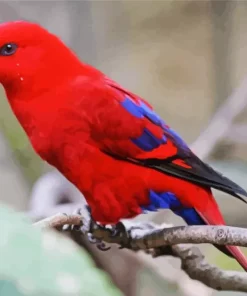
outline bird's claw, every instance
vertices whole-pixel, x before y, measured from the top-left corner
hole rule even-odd
[[[98,249],[102,251],[106,251],[110,249],[112,247],[107,247],[105,243],[101,240],[96,238],[90,233],[88,233],[87,236],[88,240],[91,244],[95,244]]]
[[[100,242],[100,240],[96,238],[90,233],[87,234],[88,241],[92,244],[96,244]]]
[[[118,222],[116,225],[112,225],[111,228],[111,232],[109,236],[109,237],[114,238],[119,237],[123,237],[124,239],[120,242],[119,243],[119,249],[131,249],[130,238],[129,232],[126,228],[124,224],[122,222]]]
[[[119,222],[115,225],[111,226],[111,232],[110,237],[114,237],[112,238],[119,236],[124,233],[126,233],[126,229],[123,223],[121,222]]]
[[[133,225],[132,223],[126,224],[124,225],[121,221],[114,226],[114,231],[111,236],[115,237],[118,236],[123,238],[120,244],[119,249],[130,249],[134,250],[134,249],[132,242],[132,238],[133,234],[134,231],[150,229],[150,230],[154,228],[154,224],[149,222],[148,223],[136,224]]]
[[[66,225],[63,227],[63,231],[75,231],[81,233],[86,236],[88,240],[91,244],[95,244],[95,245],[99,250],[104,251],[111,249],[111,247],[106,246],[106,245],[101,239],[97,238],[95,238],[91,232],[92,230],[93,225],[96,225],[101,229],[109,232],[109,237],[112,238],[116,238],[118,237],[123,238],[119,244],[119,249],[131,249],[130,235],[131,229],[127,229],[124,224],[120,222],[115,225],[105,226],[98,223],[94,221],[91,215],[91,211],[90,207],[87,205],[82,208],[76,209],[73,213],[73,214],[80,215],[83,217],[83,224],[82,226],[74,225]]]
[[[75,231],[81,233],[86,236],[88,240],[91,244],[95,244],[98,249],[102,251],[106,251],[110,249],[112,247],[107,247],[106,245],[101,239],[95,238],[91,232],[92,227],[93,223],[98,225],[93,219],[91,215],[91,211],[90,206],[86,205],[82,208],[76,209],[73,213],[73,214],[80,215],[83,217],[83,224],[82,226],[74,225],[64,225],[62,230],[65,231]],[[100,225],[99,225],[99,227],[105,227]]]
[[[98,227],[104,231],[108,231],[109,233],[109,237],[112,238],[121,237],[122,235],[127,233],[127,232],[123,223],[120,222],[115,225],[106,225],[106,226],[98,224]],[[100,241],[98,238],[96,247],[102,251],[104,251],[108,250],[112,247],[106,247],[105,243],[101,240]],[[119,248],[120,249],[126,248],[130,248],[130,244],[125,242],[121,242]],[[128,237],[128,234],[127,235]],[[126,238],[126,235],[125,236]]]

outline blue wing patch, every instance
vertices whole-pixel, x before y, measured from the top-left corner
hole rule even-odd
[[[167,142],[167,140],[165,136],[164,136],[160,139],[154,136],[148,129],[144,128],[143,132],[141,136],[137,138],[133,138],[131,139],[133,143],[137,145],[140,148],[145,151],[150,151],[158,147],[162,144]]]
[[[121,103],[122,106],[130,113],[136,117],[139,118],[147,117],[150,121],[157,125],[162,127],[165,123],[156,112],[155,112],[143,102],[140,102],[140,105],[137,104],[127,96],[126,96],[124,100]]]
[[[174,213],[183,218],[188,225],[204,225],[206,224],[198,214],[195,210],[196,209],[190,208],[185,208],[181,209],[174,211]]]
[[[189,149],[187,145],[179,135],[172,129],[167,127],[165,121],[155,112],[147,105],[141,101],[139,105],[137,104],[127,96],[121,103],[122,107],[123,107],[130,113],[137,118],[141,118],[146,117],[154,124],[161,127],[165,131],[172,136],[175,142],[179,145],[185,149]],[[145,151],[151,151],[154,149],[167,142],[167,138],[164,134],[162,140],[154,136],[148,129],[144,129],[143,134],[138,138],[131,138],[132,142],[140,148]]]
[[[197,213],[195,209],[191,208],[184,208],[181,203],[178,199],[173,193],[169,192],[157,193],[151,190],[150,189],[149,194],[150,204],[142,207],[143,212],[145,213],[149,211],[156,211],[159,209],[169,209],[173,211],[174,213],[183,218],[188,225],[205,225],[205,223]]]
[[[145,116],[151,121],[155,124],[161,126],[161,127],[166,124],[165,123],[156,112],[155,112],[143,102],[141,102],[139,108],[143,109],[142,110],[143,115]]]
[[[128,97],[126,97],[124,101],[121,104],[126,110],[134,116],[138,118],[142,118],[145,117],[155,124],[161,127],[165,124],[163,120],[152,110],[144,103],[142,101],[139,106],[132,100]],[[152,134],[153,133],[146,128],[145,128],[141,136],[137,138],[131,138],[131,141],[140,148],[145,151],[151,151],[154,149],[167,142],[167,138],[164,134],[162,138],[161,139]]]
[[[134,116],[138,118],[143,118],[143,113],[141,109],[140,107],[139,109],[139,106],[135,104],[132,100],[127,97],[126,98],[122,103],[121,101],[121,105],[130,113]]]
[[[179,146],[186,150],[189,149],[188,145],[187,145],[177,132],[176,133],[173,129],[169,128],[168,130],[167,128],[168,133],[172,135],[177,144],[181,145]]]

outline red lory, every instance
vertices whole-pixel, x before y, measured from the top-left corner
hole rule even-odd
[[[91,210],[92,218],[103,225],[108,224],[116,224],[121,219],[134,217],[146,211],[155,211],[159,209],[169,209],[181,217],[190,225],[225,225],[224,220],[212,193],[211,188],[217,189],[243,200],[240,195],[247,196],[247,192],[235,183],[222,175],[198,158],[179,135],[156,113],[148,102],[124,88],[95,68],[83,62],[56,36],[37,24],[24,21],[17,21],[0,24],[0,81],[4,88],[11,108],[25,131],[34,149],[41,158],[57,169],[83,193]],[[219,247],[225,253],[232,256],[247,270],[247,260],[238,247],[234,246]]]

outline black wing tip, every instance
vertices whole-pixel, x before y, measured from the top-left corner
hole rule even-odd
[[[155,165],[150,167],[157,170],[171,175],[175,177],[187,180],[191,182],[202,186],[209,187],[216,189],[229,194],[237,198],[247,204],[247,201],[241,196],[243,196],[247,197],[247,191],[246,191],[241,187],[237,184],[221,174],[216,171],[212,168],[207,165],[207,168],[210,169],[210,177],[212,178],[207,178],[193,174],[192,172],[192,175],[189,171],[185,171],[179,167],[172,164],[169,165],[165,166],[157,166]]]
[[[233,181],[223,175],[222,173],[218,172],[209,165],[205,163],[196,156],[192,159],[204,170],[203,174],[183,169],[182,167],[177,165],[170,162],[173,158],[163,160],[157,159],[152,159],[144,160],[136,159],[135,161],[129,160],[130,161],[136,163],[140,165],[149,167],[156,170],[173,176],[182,179],[184,179],[195,184],[216,189],[229,194],[237,198],[247,204],[247,200],[240,196],[241,195],[247,197],[247,191],[245,190]],[[206,172],[206,176],[204,175]]]
[[[196,156],[197,161],[206,168],[208,169],[208,173],[211,175],[212,179],[211,178],[213,185],[212,183],[211,187],[222,191],[232,195],[236,197],[245,203],[247,203],[247,201],[239,195],[241,195],[247,197],[247,191],[240,186],[238,184],[231,180],[223,174],[217,171],[212,167],[208,164],[204,162],[197,157]]]
[[[240,196],[238,195],[241,195],[247,197],[247,191],[240,186],[236,183],[223,175],[217,172],[215,173],[217,173],[221,176],[224,181],[224,183],[220,184],[219,182],[219,185],[223,185],[223,187],[225,187],[220,190],[227,191],[228,188],[228,193],[229,193],[237,197],[241,200],[247,203],[247,201]]]
[[[247,191],[238,185],[237,186],[236,190],[234,190],[235,192],[236,193],[244,196],[247,197]]]
[[[246,203],[247,203],[247,199],[246,201],[242,196],[247,197],[247,191],[242,188],[239,186],[238,186],[237,190],[233,190],[235,194],[238,198]]]
[[[227,192],[227,191],[224,192],[228,193],[233,196],[237,198],[246,204],[247,204],[247,202],[244,198],[239,195],[240,194],[246,196],[246,191],[245,194],[237,192],[231,191]]]

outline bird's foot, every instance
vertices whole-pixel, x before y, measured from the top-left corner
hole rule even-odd
[[[155,225],[151,222],[134,223],[130,220],[124,222],[126,223],[124,224],[120,222],[115,226],[117,226],[117,230],[115,235],[118,236],[122,237],[121,243],[119,248],[121,249],[125,248],[126,249],[131,249],[132,251],[136,251],[140,250],[139,246],[134,243],[136,239],[140,240],[141,236],[139,235],[142,234],[144,230],[145,231],[149,232],[155,229]]]
[[[67,225],[63,227],[64,232],[67,230],[79,232],[86,236],[89,242],[96,245],[97,248],[102,251],[108,251],[111,247],[106,246],[104,240],[110,243],[115,243],[119,245],[119,249],[127,249],[138,250],[138,247],[135,247],[133,243],[132,238],[138,236],[138,231],[141,230],[141,231],[145,230],[149,231],[153,229],[154,225],[151,223],[146,223],[134,224],[130,221],[124,223],[120,222],[114,225],[104,225],[100,224],[93,219],[91,213],[90,207],[87,205],[82,208],[78,209],[73,213],[82,216],[82,225],[78,226],[78,225],[69,226]]]
[[[117,239],[115,240],[118,241],[119,247],[119,249],[131,249],[130,238],[130,233],[129,231],[122,222],[118,222],[117,224],[111,226],[111,231],[109,237],[113,239]]]
[[[98,249],[102,251],[106,251],[110,249],[110,247],[107,247],[105,243],[100,239],[94,237],[92,233],[93,226],[96,225],[100,228],[103,227],[100,225],[92,218],[90,206],[86,205],[82,208],[80,208],[74,211],[73,214],[74,214],[82,216],[82,226],[74,225],[66,225],[63,227],[63,231],[74,231],[79,232],[86,236],[88,240],[91,244],[95,244]]]

